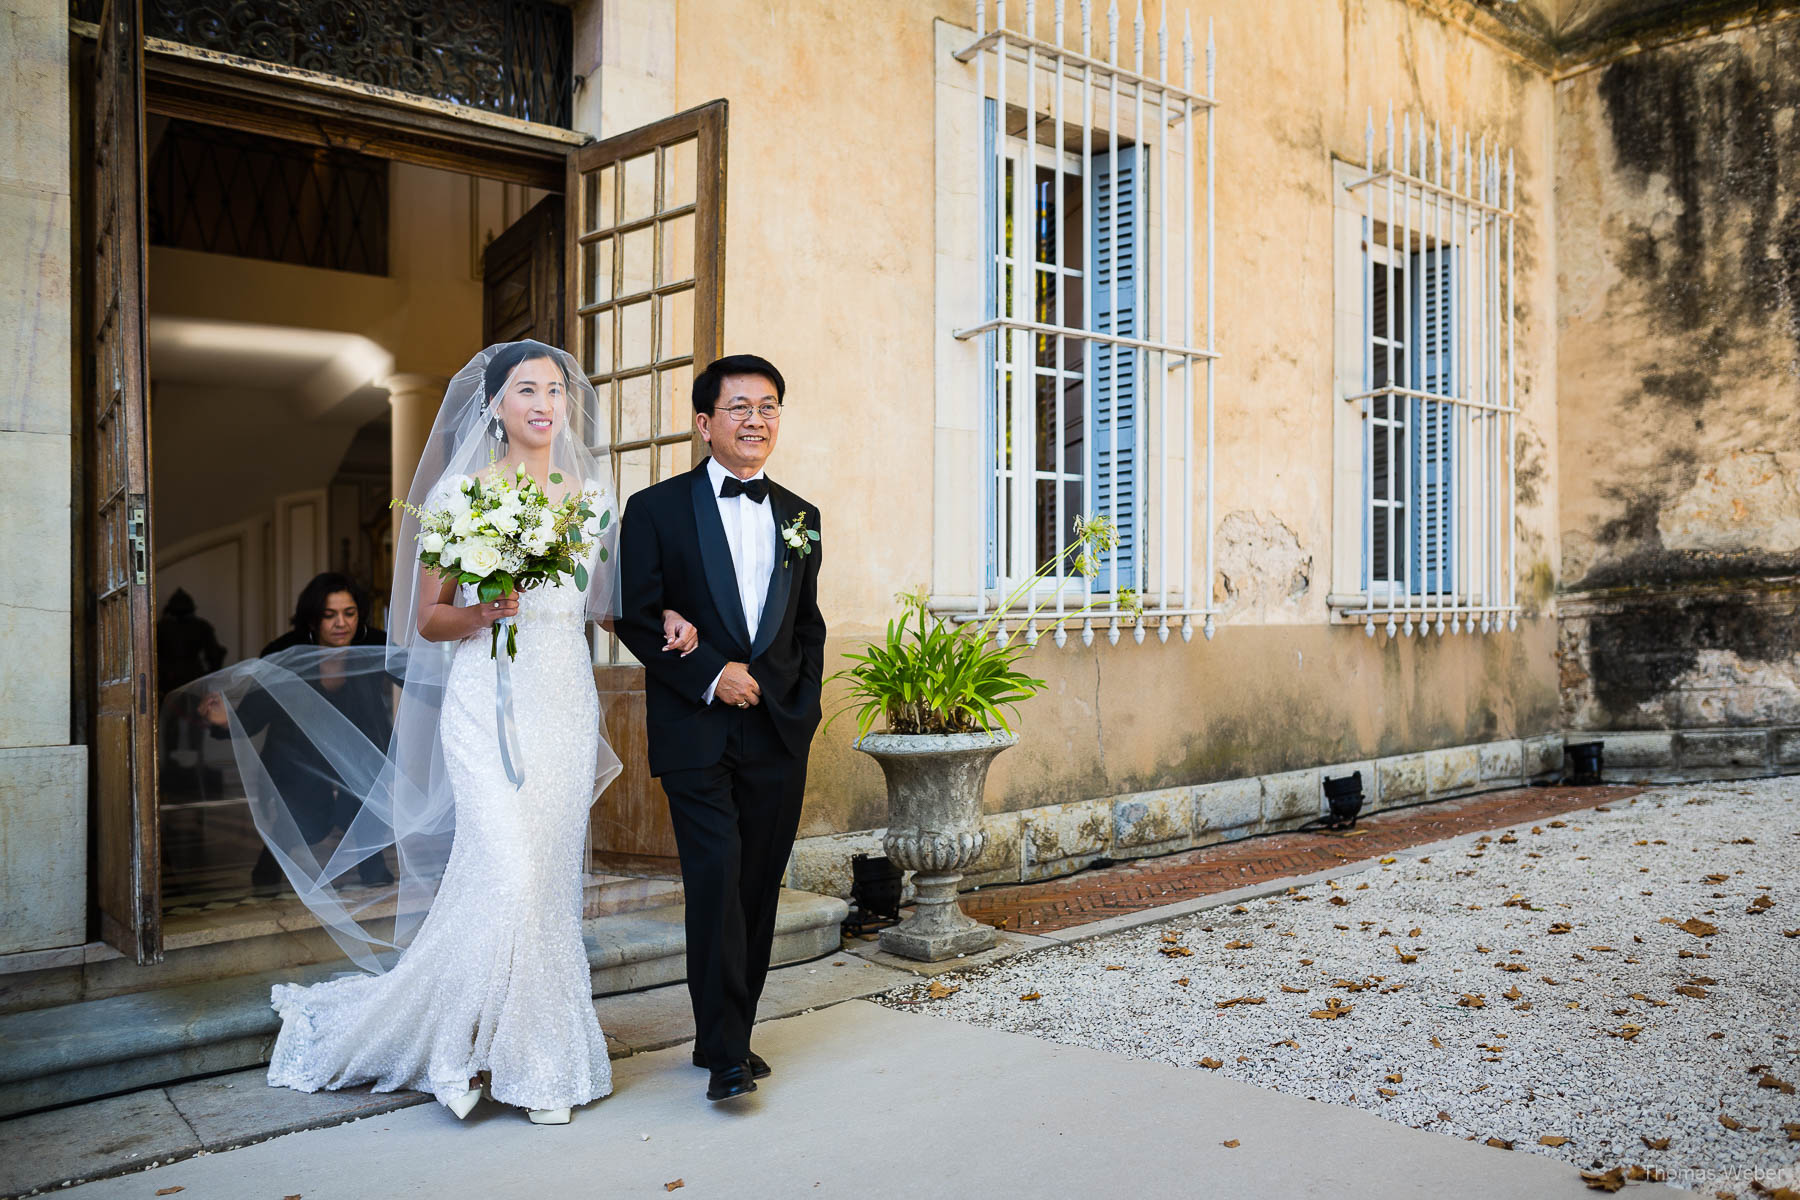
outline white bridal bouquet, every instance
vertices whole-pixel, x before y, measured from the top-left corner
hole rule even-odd
[[[457,477],[440,508],[425,509],[394,500],[419,519],[419,562],[460,584],[476,585],[481,602],[529,590],[571,575],[580,590],[588,586],[588,572],[582,561],[592,545],[583,538],[600,536],[613,519],[610,509],[595,510],[600,500],[597,491],[574,492],[554,503],[522,464],[512,475],[498,469],[481,478]],[[493,626],[491,653],[497,658],[500,624],[506,624],[508,656],[516,658],[516,629],[510,620]],[[601,545],[598,560],[605,563],[609,550]],[[562,482],[561,474],[549,475],[552,485]]]

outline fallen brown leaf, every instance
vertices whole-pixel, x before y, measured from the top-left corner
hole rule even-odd
[[[1210,1070],[1216,1070],[1223,1066],[1223,1061],[1209,1056],[1199,1060],[1199,1065],[1204,1068]]]
[[[1221,1142],[1221,1144],[1226,1148],[1237,1148],[1240,1144],[1238,1139],[1232,1139]]]
[[[1443,1044],[1439,1038],[1433,1035],[1430,1040],[1432,1046],[1436,1048],[1443,1048]]]
[[[1674,985],[1672,990],[1679,994],[1693,998],[1706,998],[1709,994],[1704,987],[1688,984]]]
[[[1174,981],[1178,986],[1187,987],[1190,985],[1191,981],[1190,977],[1182,977]]]
[[[1314,1010],[1309,1014],[1312,1018],[1334,1020],[1353,1011],[1353,1006],[1345,1002],[1340,997],[1332,997],[1327,1000],[1325,1009]]]
[[[1800,1142],[1800,1122],[1785,1122],[1782,1127],[1786,1133],[1788,1141],[1793,1141]]]
[[[1216,1006],[1221,1009],[1239,1005],[1260,1005],[1265,1003],[1265,997],[1257,996],[1240,996],[1230,999],[1216,1002]]]
[[[1773,907],[1774,902],[1768,895],[1764,894],[1756,897],[1745,910],[1747,914],[1754,915],[1768,910]]]
[[[1551,925],[1547,932],[1554,935],[1566,934],[1572,932],[1572,925],[1565,922],[1556,922]]]
[[[1561,1146],[1567,1144],[1571,1139],[1565,1136],[1557,1135],[1543,1135],[1538,1140],[1538,1144],[1546,1146],[1555,1147]]]
[[[685,1184],[683,1179],[680,1178],[664,1183],[666,1193],[683,1188]]]
[[[1297,987],[1284,984],[1280,986],[1280,990],[1286,993],[1299,994],[1304,994],[1310,991],[1304,987]]]
[[[1161,948],[1161,952],[1166,956],[1173,957],[1181,957],[1192,956],[1193,952],[1189,947],[1178,945],[1168,945]]]
[[[184,1185],[176,1185],[159,1189],[154,1194],[159,1197],[175,1194],[185,1190]]]
[[[1271,1049],[1275,1046],[1286,1046],[1290,1048],[1299,1049],[1299,1044],[1294,1040],[1290,1038],[1271,1043]]]
[[[1329,902],[1333,905],[1338,906],[1347,906],[1350,902],[1347,898],[1335,895],[1330,898]]]
[[[929,984],[928,991],[929,998],[933,1000],[943,999],[959,991],[961,987],[947,984],[934,980]]]
[[[1624,1170],[1618,1166],[1604,1172],[1584,1170],[1580,1171],[1580,1178],[1589,1189],[1611,1193],[1620,1191],[1625,1185]]]
[[[1104,969],[1110,971],[1117,971],[1126,969],[1123,965],[1115,965],[1110,964],[1105,965]]]
[[[1642,1032],[1643,1027],[1635,1025],[1627,1024],[1616,1030],[1605,1030],[1607,1036],[1615,1037],[1628,1041],[1633,1039]]]
[[[1409,964],[1416,963],[1418,957],[1416,953],[1409,953],[1401,951],[1396,944],[1393,948],[1399,960],[1403,964]]]
[[[1794,1084],[1780,1079],[1771,1074],[1764,1074],[1758,1083],[1759,1088],[1775,1089],[1786,1095],[1794,1095],[1796,1090]]]
[[[1023,995],[1018,998],[1022,1001],[1035,1001],[1041,999],[1041,993],[1034,991]]]
[[[1676,926],[1698,938],[1705,938],[1717,935],[1718,927],[1697,917],[1691,917]]]
[[[1503,993],[1503,997],[1510,1001],[1518,1001],[1522,999],[1524,994],[1515,983],[1507,992]]]
[[[1513,1141],[1496,1137],[1490,1137],[1485,1144],[1489,1147],[1506,1150],[1513,1150]]]
[[[1671,1138],[1666,1136],[1665,1137],[1653,1139],[1645,1136],[1640,1136],[1640,1139],[1647,1148],[1654,1150],[1665,1150],[1669,1148],[1671,1142]]]
[[[1718,1118],[1720,1124],[1726,1128],[1735,1131],[1743,1128],[1742,1124],[1727,1114],[1720,1114]]]
[[[1485,994],[1463,994],[1458,1002],[1458,1006],[1470,1008],[1485,1008]]]
[[[1800,928],[1796,928],[1792,930],[1783,930],[1782,935],[1786,938],[1800,938]]]
[[[1377,1087],[1377,1092],[1386,1097],[1393,1097],[1398,1094],[1396,1090],[1388,1087]]]

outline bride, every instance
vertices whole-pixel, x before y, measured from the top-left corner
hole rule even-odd
[[[606,466],[589,453],[578,427],[598,411],[593,390],[572,356],[536,341],[487,347],[451,380],[408,499],[416,507],[443,508],[463,476],[525,468],[554,502],[574,489],[590,492],[595,518],[585,531],[587,587],[568,580],[490,602],[416,564],[417,518],[408,512],[397,539],[387,661],[336,657],[325,672],[304,655],[239,664],[207,682],[231,706],[253,691],[282,704],[364,806],[324,863],[298,833],[267,768],[233,716],[233,742],[258,828],[301,897],[365,972],[309,986],[277,984],[271,1000],[282,1021],[269,1068],[269,1083],[309,1092],[366,1083],[378,1090],[427,1090],[461,1118],[484,1096],[527,1110],[535,1124],[567,1124],[571,1109],[611,1093],[611,1061],[594,1009],[582,928],[582,874],[588,809],[621,768],[603,736],[585,625],[610,615],[618,508]],[[390,747],[374,748],[319,702],[316,678],[375,671],[402,680]],[[398,885],[381,893],[337,883],[353,866],[392,849]],[[490,626],[505,619],[517,623],[517,659],[491,657]],[[668,651],[690,650],[693,628],[670,612]]]

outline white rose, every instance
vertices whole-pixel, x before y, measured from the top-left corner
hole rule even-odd
[[[446,540],[443,535],[435,532],[424,532],[419,537],[418,541],[422,551],[435,554],[440,553],[445,548]]]
[[[450,536],[460,540],[468,538],[473,535],[479,522],[476,515],[466,509],[453,518],[450,528]]]
[[[446,568],[456,566],[463,548],[462,543],[449,543],[444,546],[442,550],[438,552],[439,560],[439,566]]]
[[[502,557],[498,549],[490,541],[475,539],[463,544],[459,557],[463,569],[476,575],[485,576],[490,574],[502,565]]]

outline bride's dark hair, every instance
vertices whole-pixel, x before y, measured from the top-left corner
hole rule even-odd
[[[527,339],[510,344],[495,354],[486,365],[484,377],[484,394],[490,401],[498,395],[517,366],[528,359],[547,358],[565,375],[565,387],[568,383],[565,370],[556,350],[544,343]]]

